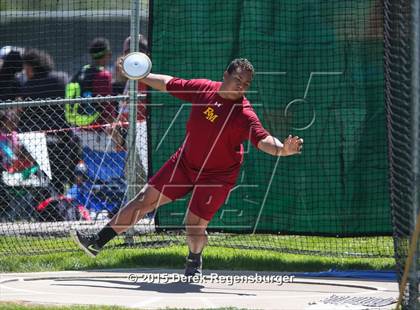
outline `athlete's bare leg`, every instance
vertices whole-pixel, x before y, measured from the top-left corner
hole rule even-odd
[[[120,234],[135,224],[141,219],[148,213],[167,203],[171,202],[171,199],[166,196],[162,194],[156,189],[152,186],[146,184],[136,197],[130,201],[116,214],[114,216],[108,224],[114,229],[117,234]]]
[[[188,210],[186,221],[187,242],[189,249],[192,253],[201,253],[206,244],[208,240],[206,231],[209,221],[205,220],[206,219],[201,218]]]
[[[137,196],[125,205],[110,221],[107,225],[105,225],[98,234],[90,235],[86,235],[77,231],[74,232],[74,239],[87,254],[91,256],[96,256],[100,251],[104,245],[116,236],[124,232],[136,223],[148,213],[165,204],[171,202],[171,199],[162,194],[152,186],[146,184],[144,188],[139,192]]]

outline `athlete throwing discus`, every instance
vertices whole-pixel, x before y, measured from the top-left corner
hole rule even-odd
[[[178,149],[149,181],[134,199],[126,204],[97,235],[85,235],[76,231],[74,237],[83,250],[91,256],[96,256],[104,245],[116,236],[124,232],[147,214],[161,206],[180,198],[192,191],[192,195],[187,209],[186,222],[187,243],[190,251],[186,261],[185,276],[191,276],[202,272],[202,259],[201,254],[207,242],[206,228],[216,212],[224,203],[230,191],[235,185],[243,158],[243,142],[248,139],[257,149],[274,156],[288,156],[301,153],[303,140],[296,136],[288,136],[283,143],[268,133],[263,127],[245,94],[253,79],[254,69],[251,63],[245,59],[234,59],[223,74],[223,83],[204,79],[186,80],[170,76],[151,73],[140,81],[154,89],[165,92],[193,104],[187,124],[184,142]]]

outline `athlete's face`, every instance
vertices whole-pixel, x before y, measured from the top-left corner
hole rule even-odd
[[[248,71],[238,68],[238,69],[230,74],[225,70],[224,77],[224,91],[226,91],[226,96],[230,99],[238,99],[242,97],[251,85],[252,77],[252,73]]]

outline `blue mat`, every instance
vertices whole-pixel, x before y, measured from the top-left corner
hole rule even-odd
[[[317,272],[309,272],[299,273],[293,274],[299,277],[324,277],[347,278],[366,279],[375,280],[379,280],[396,281],[397,277],[395,271],[389,270],[378,271],[374,270],[339,270],[331,269],[327,271]]]

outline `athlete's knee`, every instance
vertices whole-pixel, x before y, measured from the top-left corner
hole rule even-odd
[[[134,199],[136,202],[140,203],[144,203],[146,200],[146,192],[147,188],[145,187],[143,187],[137,194]]]
[[[145,210],[143,209],[148,209],[149,205],[147,201],[144,198],[144,194],[140,192],[135,196],[135,198],[130,201],[127,206],[130,209],[135,212],[139,212]]]
[[[187,236],[194,237],[207,238],[207,232],[206,230],[207,226],[199,225],[188,225],[187,224],[186,229]]]
[[[133,200],[136,206],[136,209],[144,210],[145,212],[149,212],[154,210],[155,209],[159,206],[159,196],[154,194],[145,186],[137,195],[134,200]]]

